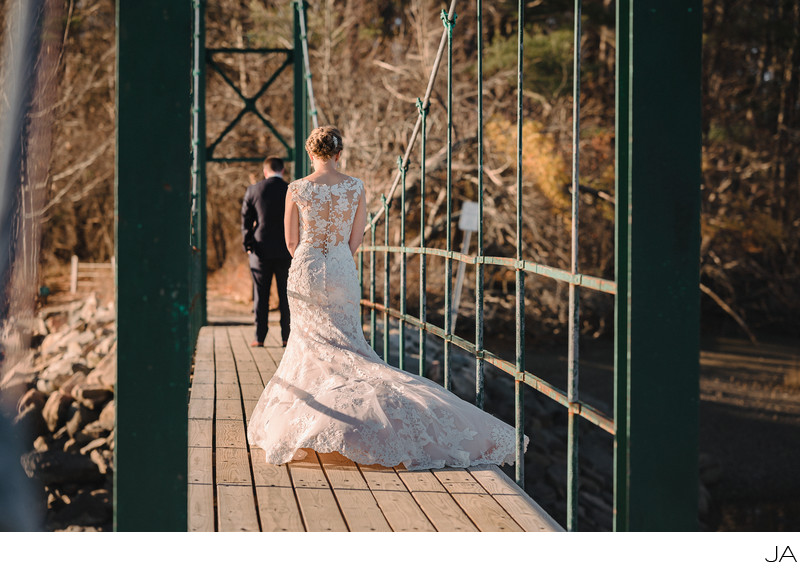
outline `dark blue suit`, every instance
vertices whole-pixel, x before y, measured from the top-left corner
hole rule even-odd
[[[279,299],[281,334],[283,341],[288,340],[290,329],[290,316],[286,289],[291,256],[286,246],[284,234],[284,215],[286,194],[288,185],[282,178],[274,176],[247,187],[241,210],[243,243],[244,248],[249,254],[249,262],[254,284],[254,306],[256,330],[256,340],[263,343],[268,330],[269,293],[273,276],[275,276]]]

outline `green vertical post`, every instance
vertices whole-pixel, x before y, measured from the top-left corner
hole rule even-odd
[[[309,133],[308,95],[304,66],[304,59],[301,36],[300,11],[305,11],[305,2],[301,0],[294,0],[294,51],[293,55],[294,97],[294,137],[295,141],[294,156],[294,178],[299,178],[307,175],[310,171],[310,163],[304,147],[306,138]]]
[[[192,158],[190,153],[191,119],[192,4],[184,0],[116,0],[117,79],[116,106],[116,295],[118,351],[117,362],[114,500],[114,529],[121,531],[185,531],[187,527],[187,432],[186,411],[191,350],[189,308],[190,245],[190,203]]]
[[[476,10],[477,16],[477,74],[478,90],[477,107],[478,123],[477,142],[478,164],[478,200],[479,222],[477,236],[477,253],[478,259],[476,266],[475,342],[476,354],[476,406],[483,409],[484,405],[484,374],[485,362],[483,358],[484,327],[483,322],[484,300],[484,267],[482,259],[484,252],[483,220],[484,210],[483,195],[484,191],[483,136],[484,132],[483,125],[483,39],[482,0],[477,0]]]
[[[523,76],[524,42],[524,1],[518,0],[518,38],[517,101],[517,167],[516,234],[516,259],[518,263],[516,269],[516,365],[515,388],[515,422],[517,443],[516,450],[516,481],[519,486],[524,489],[524,391],[525,349],[525,275],[522,269],[523,230],[522,217],[523,203],[522,199],[523,187],[522,159],[523,145]]]
[[[206,227],[206,122],[205,97],[206,82],[205,65],[205,12],[206,0],[195,0],[193,4],[194,9],[193,60],[193,116],[192,139],[193,152],[192,209],[192,303],[192,339],[194,340],[207,319],[207,286],[206,282],[207,260]]]
[[[575,0],[574,17],[573,97],[572,181],[571,212],[571,257],[570,270],[573,275],[578,274],[579,198],[580,130],[580,90],[581,68],[581,22],[582,0]],[[568,411],[567,494],[567,531],[578,531],[579,453],[579,417],[571,407]],[[568,356],[568,399],[571,404],[579,401],[579,298],[579,292],[575,283],[571,282],[569,286],[569,318],[568,325],[569,333]]]
[[[698,477],[699,280],[701,119],[700,114],[702,0],[677,0],[671,2],[619,0],[617,6],[617,254],[615,413],[617,433],[615,444],[615,530],[682,531],[696,530]]]

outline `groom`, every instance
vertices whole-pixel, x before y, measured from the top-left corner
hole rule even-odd
[[[263,164],[264,179],[248,187],[245,194],[241,210],[243,245],[249,256],[249,262],[254,285],[254,306],[256,330],[251,346],[263,346],[268,329],[269,296],[273,274],[275,278],[279,298],[281,337],[285,348],[290,332],[290,317],[287,294],[287,281],[291,258],[285,243],[284,230],[284,214],[287,185],[283,178],[284,164],[282,159],[274,157],[267,157]]]

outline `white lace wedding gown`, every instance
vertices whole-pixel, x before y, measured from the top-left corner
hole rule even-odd
[[[360,324],[360,291],[356,267],[348,242],[363,183],[354,177],[331,186],[299,180],[289,184],[289,191],[299,210],[300,240],[289,271],[288,292],[291,315],[291,334],[279,367],[266,386],[252,414],[247,433],[250,444],[265,449],[267,464],[282,464],[291,460],[300,448],[310,448],[322,453],[336,451],[360,464],[404,465],[408,470],[510,463],[515,461],[515,429],[427,379],[385,364],[367,343]]]

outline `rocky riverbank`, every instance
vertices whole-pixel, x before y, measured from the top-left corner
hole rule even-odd
[[[6,337],[12,329],[14,334],[29,337],[32,348],[28,354],[4,373],[0,386],[0,405],[13,419],[23,452],[20,462],[26,474],[33,481],[38,503],[42,506],[41,527],[47,530],[111,530],[115,409],[114,403],[116,346],[115,312],[112,304],[99,307],[97,297],[93,293],[84,299],[58,306],[44,308],[37,317],[27,322],[6,322]]]

